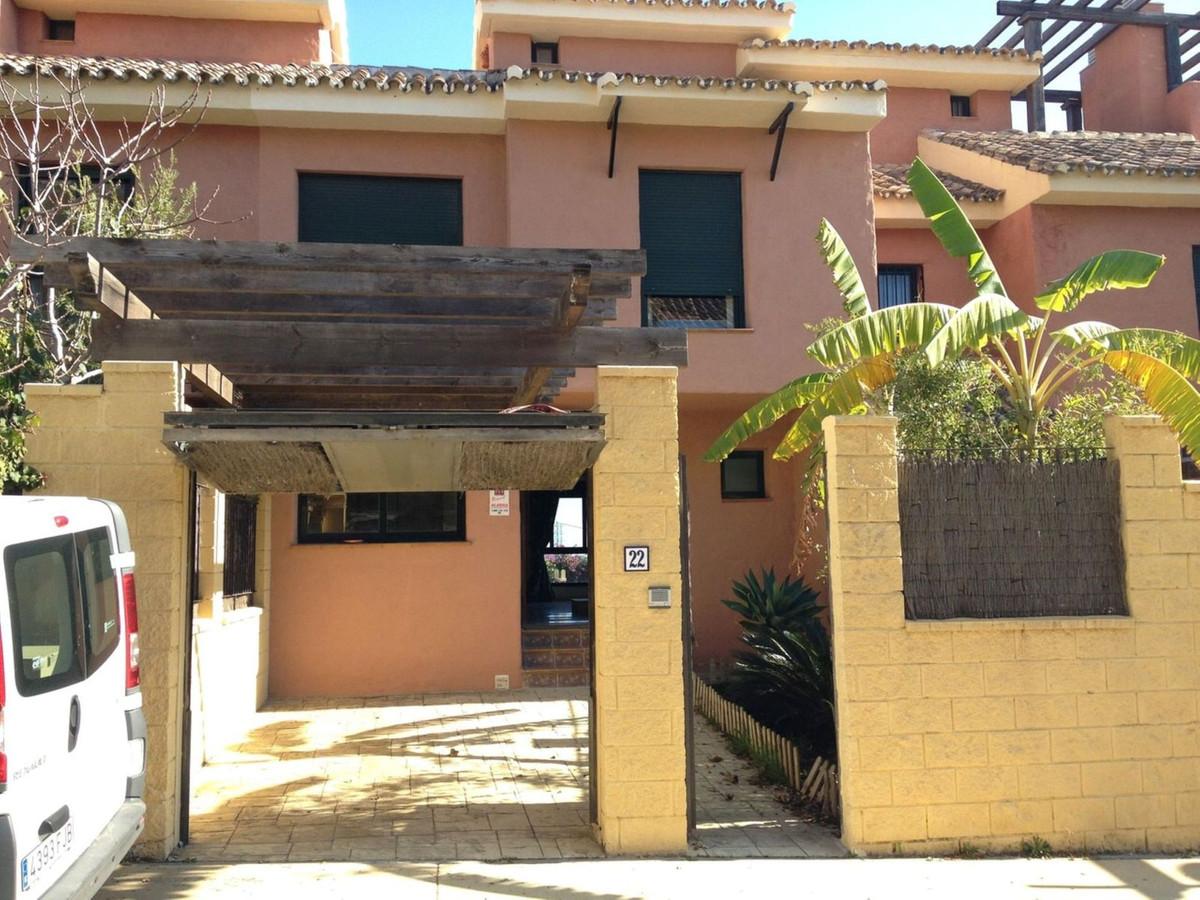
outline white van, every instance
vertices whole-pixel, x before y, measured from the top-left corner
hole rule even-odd
[[[143,827],[146,733],[140,695],[134,557],[123,512],[113,503],[79,498],[0,497],[0,724],[0,898],[91,898],[133,846]]]

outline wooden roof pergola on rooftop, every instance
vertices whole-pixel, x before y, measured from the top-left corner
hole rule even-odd
[[[98,361],[171,360],[186,364],[193,406],[225,407],[167,415],[163,441],[217,487],[230,493],[512,489],[539,490],[570,489],[604,449],[603,416],[502,413],[507,408],[553,399],[576,368],[606,365],[686,365],[687,332],[679,329],[611,327],[618,299],[632,297],[633,278],[646,272],[644,250],[561,250],[78,238],[54,250],[17,243],[13,261],[43,266],[46,286],[72,290],[79,305],[96,312],[91,356]]]
[[[686,365],[687,334],[681,330],[601,327],[616,317],[616,300],[632,296],[632,279],[645,273],[645,253],[639,250],[561,250],[78,238],[53,251],[27,244],[14,247],[14,261],[43,264],[47,286],[72,290],[80,304],[99,313],[93,332],[93,357],[98,360],[172,359],[189,364],[193,383],[211,396],[248,409],[494,410],[553,399],[576,368],[608,364]]]
[[[1200,13],[1182,14],[1145,10],[1152,0],[997,0],[998,21],[975,45],[977,49],[1022,47],[1030,53],[1042,53],[1043,76],[1015,99],[1026,101],[1028,109],[1028,130],[1046,131],[1045,103],[1060,102],[1067,113],[1069,130],[1082,130],[1081,91],[1053,89],[1053,84],[1122,25],[1142,25],[1163,27],[1168,89],[1172,90],[1187,81],[1200,79]]]

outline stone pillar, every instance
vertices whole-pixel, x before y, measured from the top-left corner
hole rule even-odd
[[[680,550],[680,491],[678,457],[677,369],[669,367],[600,367],[597,384],[598,411],[605,413],[607,445],[593,469],[595,601],[596,786],[598,801],[598,837],[605,849],[612,854],[679,853],[687,849],[685,714],[682,627],[682,588]],[[624,572],[624,547],[649,547],[649,572]],[[653,586],[670,589],[670,608],[649,608],[649,591]]]
[[[27,461],[46,476],[46,494],[96,497],[116,502],[126,515],[136,556],[140,635],[142,695],[148,728],[146,827],[137,851],[146,857],[165,858],[178,844],[182,676],[187,581],[188,471],[162,443],[163,413],[181,409],[183,380],[179,366],[171,363],[104,363],[104,386],[27,385],[27,400],[39,423],[28,441]]]
[[[896,447],[896,418],[847,416],[825,418],[823,427],[827,456],[827,503],[829,527],[829,577],[840,784],[843,810],[843,841],[850,849],[882,840],[922,840],[927,837],[924,807],[891,810],[891,786],[887,773],[865,772],[860,767],[860,738],[875,733],[862,727],[859,705],[848,702],[857,699],[855,664],[867,653],[886,678],[895,678],[899,685],[910,672],[877,664],[888,661],[889,638],[904,628],[903,577],[901,559]]]

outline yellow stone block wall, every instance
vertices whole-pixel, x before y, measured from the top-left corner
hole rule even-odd
[[[598,798],[598,837],[607,851],[616,854],[677,853],[687,849],[685,729],[680,542],[680,491],[678,457],[677,369],[665,367],[602,367],[597,374],[597,406],[606,416],[607,445],[593,469],[595,600],[596,787]],[[650,573],[624,572],[624,546],[643,545],[650,547]],[[647,600],[650,587],[670,587],[671,608],[650,609]]]
[[[1200,657],[1200,484],[1182,483],[1177,441],[1156,418],[1117,418],[1106,423],[1111,455],[1120,467],[1123,537],[1130,616],[918,622],[904,620],[894,418],[847,417],[827,419],[831,598],[844,840],[851,849],[866,854],[952,853],[967,843],[985,850],[1012,851],[1026,838],[1040,835],[1056,850],[1119,851],[1183,851],[1200,847]]]
[[[272,495],[259,495],[256,531],[256,587],[254,605],[262,611],[259,630],[258,667],[256,682],[256,695],[257,707],[261,708],[268,700],[270,604],[271,596],[271,529]]]
[[[136,851],[145,856],[164,859],[178,843],[180,730],[183,701],[181,676],[185,620],[188,471],[162,443],[163,413],[182,407],[182,381],[178,365],[166,363],[105,363],[103,386],[28,385],[25,392],[38,423],[28,442],[27,461],[46,475],[45,494],[95,497],[115,501],[125,512],[137,558],[136,571],[139,607],[142,695],[148,729],[147,813],[145,833]]]

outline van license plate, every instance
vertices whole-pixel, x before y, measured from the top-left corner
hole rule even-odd
[[[22,859],[20,869],[22,892],[27,891],[39,883],[43,874],[52,869],[69,854],[73,838],[73,823],[68,821],[64,826],[41,842],[32,852]]]

